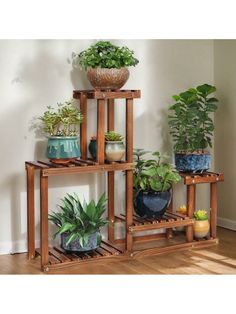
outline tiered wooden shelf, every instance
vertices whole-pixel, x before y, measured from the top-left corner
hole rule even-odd
[[[223,173],[206,172],[201,174],[190,174],[180,173],[187,188],[187,205],[188,211],[186,216],[174,212],[171,204],[165,215],[160,219],[141,218],[133,213],[133,100],[140,97],[140,90],[134,90],[102,91],[92,90],[73,91],[73,98],[79,99],[81,112],[84,118],[80,130],[80,137],[81,159],[77,158],[67,164],[57,164],[49,160],[25,161],[27,176],[27,206],[28,228],[28,258],[32,260],[38,253],[41,257],[41,269],[47,271],[72,265],[96,261],[103,259],[114,258],[140,257],[148,255],[157,254],[196,247],[204,247],[217,243],[216,232],[217,202],[217,183],[224,180]],[[53,176],[76,175],[82,173],[94,173],[97,172],[107,174],[108,217],[109,222],[108,229],[108,239],[103,241],[100,247],[94,251],[81,254],[69,253],[58,247],[49,247],[48,242],[48,177]],[[105,160],[104,150],[105,136],[105,117],[107,113],[107,131],[115,130],[115,99],[125,99],[126,139],[126,150],[125,161],[110,163]],[[195,209],[196,191],[196,185],[201,183],[209,183],[211,187],[210,199],[211,209],[210,217],[211,231],[209,237],[200,242],[193,239],[193,213]],[[88,158],[87,153],[88,148],[87,129],[87,108],[89,99],[95,99],[97,103],[97,157],[95,161]],[[126,183],[125,196],[125,214],[115,214],[115,204],[114,200],[115,190],[115,171],[124,171]],[[35,174],[38,170],[40,174],[40,249],[35,249]],[[148,248],[138,247],[137,245],[146,241],[154,241],[165,238],[166,242],[161,246]],[[115,230],[117,222],[125,223],[125,239],[115,239]],[[186,231],[181,243],[175,242],[175,231],[176,227],[185,227]],[[140,235],[141,232],[158,230],[159,234]]]

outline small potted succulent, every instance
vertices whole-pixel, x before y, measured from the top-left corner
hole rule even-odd
[[[135,149],[134,152],[135,163],[134,164],[134,209],[137,214],[142,217],[152,218],[153,217],[157,218],[161,218],[164,214],[171,200],[172,194],[172,184],[180,181],[181,179],[180,175],[176,171],[171,164],[163,161],[167,156],[162,156],[159,152],[155,152],[152,154],[153,158],[151,159],[144,159],[144,155],[148,153],[148,152],[142,149]]]
[[[120,134],[114,131],[110,131],[106,133],[105,134],[105,154],[106,160],[110,161],[111,162],[121,161],[125,153],[125,146],[123,142],[123,136]]]
[[[175,102],[169,109],[171,113],[168,117],[169,119],[170,132],[173,138],[174,143],[175,161],[176,167],[179,171],[188,172],[200,172],[205,171],[210,168],[211,157],[210,153],[206,150],[208,146],[212,147],[212,138],[214,127],[213,119],[212,119],[211,114],[215,112],[217,108],[217,104],[218,100],[211,95],[216,91],[215,87],[207,84],[203,84],[195,88],[191,88],[184,92],[173,96]]]
[[[73,101],[67,101],[63,103],[58,103],[57,109],[54,109],[49,105],[43,115],[38,118],[40,121],[40,126],[42,129],[44,134],[48,137],[47,152],[47,157],[52,161],[56,163],[67,163],[72,159],[80,157],[80,150],[78,142],[78,134],[79,126],[82,122],[83,117],[79,109],[74,105]]]
[[[208,219],[207,211],[203,209],[199,210],[198,209],[195,213],[194,211],[194,226],[193,224],[194,234],[195,238],[200,239],[200,238],[204,238],[208,234],[210,227]]]
[[[129,77],[129,72],[128,67],[137,65],[139,61],[134,57],[134,52],[127,47],[120,47],[113,44],[109,41],[99,41],[92,45],[87,49],[83,51],[78,54],[73,53],[72,56],[74,66],[80,66],[87,71],[87,76],[92,86],[96,89],[112,89],[116,90],[121,88],[125,84]]]
[[[100,228],[108,223],[107,220],[103,219],[102,216],[106,209],[106,199],[105,194],[102,195],[97,203],[97,205],[93,200],[88,203],[84,201],[82,205],[77,194],[67,194],[62,200],[62,204],[58,206],[62,212],[52,212],[49,216],[49,220],[55,224],[58,228],[57,232],[54,235],[55,238],[59,233],[61,236],[61,246],[64,250],[68,251],[79,252],[90,251],[96,249],[100,245],[101,241],[101,237]]]

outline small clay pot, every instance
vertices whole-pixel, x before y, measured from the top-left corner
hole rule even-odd
[[[195,238],[200,239],[200,238],[204,238],[208,234],[210,227],[209,221],[207,220],[195,220],[194,223],[193,227],[194,233]]]
[[[122,141],[106,141],[105,144],[105,150],[106,160],[111,161],[109,162],[121,161],[125,153],[125,147]]]

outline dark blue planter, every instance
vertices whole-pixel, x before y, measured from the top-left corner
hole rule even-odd
[[[47,157],[50,159],[61,159],[76,158],[80,157],[80,150],[78,142],[78,137],[76,136],[69,137],[57,136],[53,136],[48,138],[47,153]]]
[[[156,218],[161,218],[164,214],[171,200],[172,196],[172,190],[167,191],[163,192],[158,192],[150,191],[152,192],[141,191],[137,192],[139,191],[134,190],[134,209],[137,214],[141,217],[151,218],[155,217]]]
[[[88,148],[91,155],[93,159],[96,159],[97,149],[97,142],[96,140],[92,140],[91,138],[89,145],[89,146]]]
[[[99,231],[94,233],[89,236],[87,245],[83,247],[82,247],[79,242],[79,238],[68,245],[65,243],[67,242],[70,235],[69,233],[62,233],[61,236],[61,246],[64,250],[68,251],[79,252],[84,252],[94,250],[99,247],[100,243],[99,238],[101,238],[96,236],[101,233]]]
[[[211,157],[210,153],[198,154],[191,154],[175,153],[175,162],[176,168],[178,171],[189,172],[202,172],[208,170],[210,167],[211,161]]]

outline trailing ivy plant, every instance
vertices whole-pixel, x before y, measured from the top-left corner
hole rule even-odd
[[[137,65],[139,61],[134,56],[134,52],[127,47],[126,46],[122,47],[117,46],[113,44],[109,41],[98,41],[97,43],[90,46],[87,50],[83,51],[78,54],[73,53],[72,56],[73,64],[76,66],[80,65],[86,70],[89,68],[98,68],[96,67],[105,68],[119,68]]]
[[[58,231],[54,235],[54,237],[59,234],[65,233],[69,233],[68,240],[66,244],[67,245],[76,240],[79,239],[80,245],[83,247],[87,245],[88,241],[90,235],[98,231],[100,227],[105,225],[109,222],[101,217],[106,210],[106,200],[105,193],[101,196],[97,204],[93,200],[88,203],[84,201],[83,206],[81,203],[77,194],[72,195],[67,193],[67,195],[61,200],[63,205],[58,205],[62,212],[53,212],[48,216],[50,221],[51,221],[58,227]],[[98,232],[98,243],[102,242],[101,241],[101,237]]]
[[[173,96],[175,103],[168,109],[173,113],[168,116],[171,136],[172,135],[174,143],[174,152],[190,152],[199,151],[203,152],[208,146],[212,147],[212,137],[214,128],[214,124],[210,114],[216,111],[218,99],[210,95],[216,91],[215,87],[207,84],[203,84],[195,88],[191,88],[184,92]]]
[[[43,131],[48,135],[53,136],[75,136],[78,134],[79,126],[82,122],[83,118],[82,114],[78,108],[74,104],[72,100],[71,101],[67,101],[63,103],[58,103],[57,109],[55,109],[51,106],[48,106],[47,109],[42,116],[38,117],[41,122]]]
[[[134,162],[135,160],[134,169],[134,189],[137,191],[145,191],[149,192],[153,191],[158,192],[168,191],[171,187],[173,183],[180,182],[181,178],[177,171],[173,167],[170,163],[162,161],[167,158],[167,156],[163,156],[157,151],[152,153],[153,159],[144,159],[144,155],[150,152],[140,149],[134,149]]]

